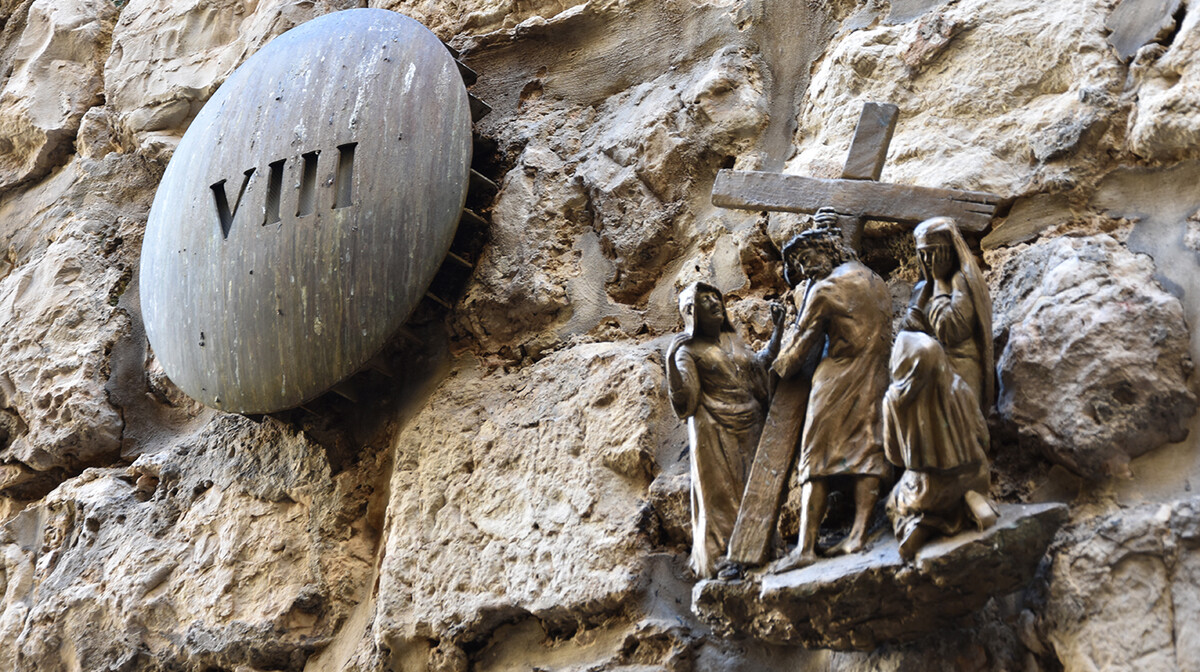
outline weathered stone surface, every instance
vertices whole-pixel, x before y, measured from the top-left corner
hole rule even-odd
[[[802,221],[717,211],[708,200],[718,168],[778,170],[837,177],[863,100],[897,102],[901,120],[883,179],[897,183],[988,189],[1018,199],[988,256],[1006,274],[1020,239],[1086,229],[1128,235],[1128,249],[1151,253],[1162,283],[1193,311],[1195,253],[1183,236],[1196,208],[1195,157],[1196,7],[1123,63],[1105,29],[1119,0],[834,0],[827,2],[700,0],[369,0],[413,15],[464,51],[494,112],[477,127],[498,149],[483,158],[505,185],[483,261],[452,319],[454,359],[436,393],[354,427],[384,426],[373,450],[335,452],[286,429],[263,431],[191,406],[146,352],[136,313],[136,283],[123,291],[157,173],[144,162],[165,159],[195,112],[230,71],[273,36],[310,17],[364,2],[133,0],[121,4],[114,49],[92,45],[105,69],[105,99],[78,122],[75,160],[9,190],[0,201],[0,297],[5,334],[0,369],[13,377],[16,403],[0,413],[0,434],[37,439],[0,457],[0,521],[23,509],[46,520],[45,576],[14,542],[12,568],[2,578],[12,632],[0,633],[0,669],[165,669],[205,672],[440,670],[830,670],[1055,670],[1189,668],[1195,656],[1190,540],[1160,524],[1140,497],[1176,498],[1200,478],[1196,437],[1137,460],[1117,502],[1103,484],[1086,486],[1071,508],[1077,521],[1051,576],[1049,609],[1034,591],[993,601],[947,633],[873,652],[832,652],[720,639],[688,612],[691,582],[679,559],[687,541],[686,429],[661,410],[642,416],[660,397],[656,339],[677,328],[676,289],[695,279],[710,279],[731,293],[730,312],[759,341],[770,326],[763,299],[779,292],[776,248]],[[0,0],[0,81],[7,78],[34,0]],[[188,504],[183,490],[160,501],[172,478],[124,471],[141,454],[180,467],[179,482],[214,485]],[[302,587],[338,574],[359,593],[308,614]],[[306,527],[301,561],[266,559],[275,536],[290,550],[302,523],[344,504],[346,516]],[[212,451],[175,452],[197,430],[210,442],[264,460],[214,465]],[[292,483],[275,465],[299,465],[312,497],[288,486],[294,505],[254,487],[221,483]],[[184,513],[158,538],[135,516],[103,518],[95,535],[87,527],[93,512],[141,512],[161,522],[177,503]],[[213,553],[212,570],[190,556],[204,529],[242,543]],[[591,384],[615,381],[642,397],[595,407]],[[395,447],[396,486],[383,494],[394,469],[364,466],[326,477],[320,462],[390,461]],[[898,307],[907,302],[905,246],[874,239],[894,257]],[[355,533],[353,554],[340,537],[364,508],[385,534]],[[1038,207],[1047,193],[1066,198],[1073,221],[1058,226]],[[44,100],[74,88],[50,73],[28,91]],[[51,531],[67,502],[75,504],[78,539]],[[143,599],[137,586],[167,560],[180,563]],[[600,356],[637,359],[637,376],[591,362]],[[581,436],[640,437],[610,451],[579,440]],[[561,502],[593,499],[590,515],[565,513]],[[88,426],[107,441],[71,447]],[[1030,474],[1002,473],[1004,480],[1047,477],[1036,459]],[[108,465],[79,477],[84,462]],[[93,537],[105,553],[84,551]]]
[[[138,156],[111,154],[100,160],[76,159],[42,184],[0,205],[0,232],[9,250],[0,285],[0,321],[8,326],[0,334],[0,407],[14,415],[19,429],[8,436],[0,453],[0,462],[24,464],[38,471],[65,468],[75,470],[110,460],[119,453],[124,423],[119,409],[112,404],[105,388],[109,378],[109,354],[115,343],[130,333],[130,317],[116,305],[132,276],[141,230],[158,172]]]
[[[1162,504],[1146,504],[1079,520],[1064,529],[1051,572],[1049,602],[1038,627],[1040,636],[1052,647],[1067,672],[1095,670],[1154,672],[1173,670],[1195,672],[1200,666],[1200,500],[1189,498]]]
[[[756,60],[745,49],[723,48],[685,70],[669,72],[619,94],[593,108],[572,111],[531,88],[526,119],[497,131],[523,146],[498,195],[492,212],[492,242],[481,260],[464,299],[459,323],[486,350],[512,359],[536,357],[568,335],[590,330],[607,317],[617,317],[637,325],[649,318],[665,330],[675,325],[674,288],[667,275],[687,233],[694,235],[695,225],[683,203],[708,200],[698,185],[711,178],[723,158],[744,151],[767,123],[761,77]],[[672,294],[665,301],[647,296],[655,289]],[[629,309],[649,308],[649,315]]]
[[[698,582],[693,592],[693,611],[718,633],[743,635],[774,644],[799,644],[810,647],[869,650],[886,643],[910,640],[954,627],[965,616],[981,608],[990,598],[1018,590],[1029,582],[1055,534],[1067,518],[1067,506],[1060,504],[1002,505],[1000,521],[987,531],[966,533],[934,541],[919,551],[913,566],[907,566],[900,560],[895,539],[888,536],[863,553],[823,560],[814,565],[778,575],[753,573],[747,580],[728,582],[710,580]]]
[[[75,142],[76,151],[81,157],[91,159],[101,159],[106,155],[111,152],[120,150],[119,141],[114,132],[111,122],[111,115],[108,108],[98,106],[89,109],[82,118]]]
[[[446,39],[457,34],[477,34],[516,28],[521,24],[545,22],[582,5],[593,4],[583,0],[533,0],[517,4],[503,0],[452,0],[431,4],[422,0],[370,0],[370,7],[380,7],[403,13],[420,21]]]
[[[84,113],[102,100],[102,62],[107,54],[111,34],[118,12],[109,0],[37,0],[28,7],[24,28],[11,55],[11,72],[0,91],[0,193],[19,183],[45,175],[54,166],[63,163],[72,150],[72,142]]]
[[[843,34],[832,44],[813,77],[800,112],[796,156],[788,162],[788,173],[832,178],[841,165],[862,101],[886,101],[899,105],[899,121],[882,179],[887,182],[988,191],[1005,196],[1017,195],[1040,183],[1089,172],[1095,167],[1083,159],[1058,166],[1055,159],[1095,150],[1090,133],[1101,128],[1115,106],[1111,92],[1119,90],[1125,76],[1103,37],[1108,3],[1098,0],[1056,0],[1034,4],[972,0],[931,9],[918,20],[899,25],[884,25]]]
[[[285,0],[248,1],[240,0],[165,2],[158,0],[130,0],[123,8],[112,34],[112,49],[104,65],[104,92],[107,104],[113,108],[121,135],[148,157],[167,160],[189,122],[234,68],[274,37],[303,22],[330,11],[359,6],[350,0],[320,0],[298,3]]]
[[[569,276],[579,272],[570,268],[574,242],[590,224],[586,195],[558,154],[546,145],[530,143],[506,176],[494,204],[490,230],[491,242],[480,261],[464,298],[459,319],[464,329],[489,351],[508,349],[509,358],[521,359],[520,347],[535,355],[557,341],[557,337],[541,335],[549,328],[565,322],[573,310],[566,291]]]
[[[1128,132],[1128,146],[1136,154],[1149,160],[1164,161],[1195,156],[1200,149],[1200,111],[1195,102],[1200,91],[1200,12],[1192,5],[1168,41],[1169,47],[1154,44],[1143,49],[1145,56],[1136,58],[1131,70],[1137,100],[1134,112],[1130,117]]]
[[[554,627],[573,629],[615,613],[638,589],[647,546],[640,529],[640,500],[649,484],[663,418],[670,417],[661,394],[664,378],[658,349],[594,343],[556,353],[513,374],[488,374],[464,369],[443,382],[427,404],[398,436],[374,633],[395,655],[433,639],[465,644],[519,616],[531,614]]]
[[[10,520],[0,533],[6,582],[0,615],[0,667],[11,670],[167,670],[240,669],[301,670],[310,652],[328,642],[369,580],[377,531],[364,515],[374,461],[363,459],[360,470],[332,474],[320,447],[270,419],[260,424],[235,416],[223,416],[189,437],[126,468],[91,469]]]
[[[1133,254],[1108,235],[1049,239],[1021,249],[994,271],[994,327],[998,340],[1007,341],[997,361],[1000,385],[997,408],[1001,417],[1014,426],[1029,446],[1040,448],[1048,458],[1090,479],[1127,473],[1129,459],[1187,435],[1187,423],[1197,408],[1190,381],[1193,365],[1189,349],[1189,334],[1180,301],[1157,285],[1151,259]]]

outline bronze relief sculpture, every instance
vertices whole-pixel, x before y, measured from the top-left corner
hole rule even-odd
[[[971,520],[982,529],[996,522],[996,512],[987,498],[989,479],[987,411],[992,402],[991,302],[978,265],[951,218],[926,219],[915,232],[922,279],[916,287],[901,332],[892,347],[891,297],[885,281],[862,263],[843,238],[835,211],[824,207],[817,213],[815,227],[796,236],[783,250],[784,272],[799,316],[781,341],[782,311],[774,307],[775,330],[767,348],[755,354],[738,338],[728,319],[720,291],[698,282],[679,295],[687,332],[676,337],[667,351],[668,387],[677,415],[689,420],[693,545],[691,565],[700,577],[738,578],[750,563],[737,545],[739,510],[769,502],[761,497],[747,505],[747,482],[768,409],[771,371],[780,376],[782,390],[795,380],[812,381],[799,396],[780,396],[770,410],[794,417],[799,437],[792,475],[801,492],[800,529],[796,547],[771,567],[777,573],[816,562],[819,528],[827,510],[832,477],[849,476],[853,482],[854,518],[846,537],[827,554],[857,553],[866,547],[871,516],[895,465],[905,471],[887,499],[887,512],[906,562],[933,536],[956,534]]]
[[[953,219],[946,217],[935,217],[922,222],[914,231],[921,274],[906,316],[904,328],[922,331],[936,338],[946,350],[952,368],[972,390],[985,417],[994,402],[994,377],[991,299],[982,272]]]
[[[772,368],[783,378],[800,374],[800,368],[815,348],[822,354],[815,368],[796,467],[796,478],[801,487],[802,506],[798,546],[775,567],[777,572],[815,562],[818,530],[827,509],[828,477],[846,475],[854,479],[855,519],[850,532],[832,553],[853,553],[865,548],[868,525],[884,479],[890,476],[890,468],[884,457],[880,403],[888,384],[887,362],[891,336],[891,299],[885,281],[859,261],[835,227],[836,213],[823,208],[817,215],[817,227],[799,235],[784,248],[785,276],[793,287],[793,297],[800,314]]]
[[[996,516],[986,498],[990,483],[986,452],[989,439],[987,426],[973,391],[953,369],[947,353],[935,339],[921,332],[903,331],[897,336],[891,357],[891,383],[883,400],[886,455],[889,461],[905,470],[887,499],[887,512],[899,544],[899,555],[906,561],[912,560],[919,548],[935,534],[951,535],[963,530],[969,515],[982,530],[995,522]]]
[[[981,271],[952,218],[938,217],[923,221],[914,232],[922,279],[914,290],[902,333],[897,338],[891,356],[891,384],[884,400],[887,459],[905,470],[888,499],[887,508],[903,560],[912,560],[921,546],[935,534],[952,535],[962,530],[969,515],[981,530],[995,523],[996,513],[987,497],[990,484],[987,451],[989,439],[985,416],[993,404],[994,378],[990,296]]]
[[[701,579],[714,576],[719,557],[724,553],[738,513],[749,466],[762,429],[768,397],[768,367],[778,351],[784,314],[780,306],[771,306],[775,329],[768,346],[758,353],[746,346],[729,321],[721,291],[706,283],[694,283],[679,294],[679,305],[686,331],[673,339],[666,352],[669,396],[677,416],[688,420],[690,452],[692,547],[690,566]]]
[[[811,647],[869,650],[889,641],[905,641],[949,626],[990,599],[1029,582],[1057,530],[1067,519],[1067,507],[1060,504],[1004,504],[1004,522],[991,502],[987,420],[994,398],[991,302],[983,275],[959,229],[975,234],[985,231],[1004,199],[994,194],[878,182],[899,111],[896,105],[865,103],[840,180],[751,171],[721,170],[713,186],[713,205],[755,211],[816,212],[816,224],[783,249],[784,274],[799,314],[770,370],[778,374],[759,441],[717,580],[703,580],[694,587],[692,610],[719,635],[739,633],[772,643],[800,643]],[[893,347],[891,297],[884,281],[859,261],[852,250],[870,219],[914,227],[921,274]],[[884,507],[899,543],[894,554],[890,541],[876,551],[799,570],[817,560],[818,533],[834,477],[848,476],[854,485],[855,514],[847,537],[824,555],[862,551],[881,488],[889,484],[893,465],[903,470]],[[779,516],[790,473],[799,485],[802,500],[798,546],[767,569],[755,571],[777,556]],[[986,531],[939,544],[915,564],[920,549],[935,536],[956,534],[972,523]],[[980,562],[1002,570],[978,575]]]

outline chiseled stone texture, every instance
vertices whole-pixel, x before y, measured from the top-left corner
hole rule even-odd
[[[0,417],[11,416],[11,426],[0,450],[0,463],[23,465],[39,472],[60,468],[75,470],[108,462],[119,453],[124,423],[119,410],[112,404],[105,388],[110,374],[109,354],[117,342],[130,334],[130,316],[116,305],[131,279],[140,243],[141,233],[159,171],[137,155],[109,153],[97,159],[78,157],[37,187],[0,203],[0,236],[9,250],[0,270],[0,363]],[[0,480],[0,490],[14,484]]]
[[[589,2],[585,0],[526,0],[518,3],[508,0],[444,0],[437,2],[426,0],[369,0],[369,6],[393,10],[407,15],[423,23],[445,40],[462,33],[483,34],[513,28],[527,20],[534,22],[544,21],[581,5],[600,4],[617,5],[611,0],[601,3]]]
[[[327,643],[369,580],[378,535],[365,518],[364,472],[332,474],[321,447],[270,418],[259,423],[226,414],[168,448],[138,459],[128,468],[89,469],[9,521],[0,532],[6,585],[0,605],[0,668],[17,671],[254,669],[300,671],[312,650]],[[367,458],[360,463],[368,473],[375,465]]]
[[[85,111],[102,100],[102,63],[108,53],[111,34],[118,12],[110,0],[38,0],[29,5],[24,27],[11,52],[11,71],[0,92],[0,194],[19,183],[45,175],[51,168],[62,163],[72,151],[72,141]]]
[[[1006,343],[997,358],[1000,387],[997,406],[1001,418],[1015,425],[1022,438],[1054,461],[1085,477],[1127,474],[1129,460],[1168,442],[1182,441],[1187,435],[1187,423],[1198,406],[1191,382],[1193,364],[1189,350],[1189,334],[1180,301],[1156,283],[1152,259],[1134,254],[1108,235],[1053,238],[1020,248],[993,271],[995,334]]]
[[[1115,672],[1200,671],[1200,500],[1190,498],[1163,504],[1149,504],[1120,510],[1081,520],[1064,529],[1051,573],[1049,601],[1040,628],[1046,641],[1051,645],[1066,672],[1080,672],[1100,669]]]
[[[1050,581],[1051,605],[998,598],[951,632],[899,648],[839,654],[718,639],[689,613],[686,432],[662,396],[661,344],[678,326],[675,291],[690,280],[711,279],[730,293],[730,311],[757,340],[768,332],[765,299],[780,292],[775,244],[801,221],[712,207],[711,179],[725,165],[834,177],[840,171],[862,101],[894,101],[901,115],[883,179],[901,183],[986,189],[1019,199],[1011,230],[991,239],[1003,372],[1031,403],[1013,398],[1005,417],[1053,458],[1091,476],[1120,470],[1129,457],[1175,437],[1196,402],[1187,388],[1186,333],[1177,308],[1153,283],[1151,263],[1102,238],[1011,247],[1101,218],[1119,227],[1117,209],[1089,207],[1090,190],[1103,175],[1196,156],[1196,3],[1126,65],[1107,42],[1115,0],[840,0],[800,3],[789,0],[129,0],[0,0],[0,121],[24,128],[0,175],[0,205],[0,521],[7,521],[0,605],[0,669],[369,672],[384,670],[725,670],[1092,669],[1134,660],[1192,665],[1194,576],[1182,503],[1161,524],[1154,509],[1099,504],[1065,536]],[[195,112],[234,68],[276,34],[327,11],[367,5],[407,12],[458,47],[481,77],[474,90],[495,108],[477,127],[497,148],[481,156],[501,184],[487,248],[450,321],[453,358],[430,396],[381,419],[378,444],[328,458],[316,441],[278,423],[214,415],[182,399],[145,348],[128,284],[158,174]],[[1087,369],[1132,358],[1125,372],[1146,422],[1123,409],[1126,388]],[[1052,356],[1055,341],[1081,335],[1082,356]],[[1031,369],[1056,365],[1069,395]],[[1070,279],[1050,248],[1078,257]],[[1157,200],[1131,188],[1126,213],[1148,211],[1133,200]],[[68,31],[82,7],[94,18]]]
[[[376,639],[396,656],[431,639],[464,645],[525,614],[572,629],[617,612],[638,591],[648,546],[643,534],[640,502],[656,469],[657,434],[670,412],[660,392],[664,384],[661,357],[656,349],[622,344],[589,344],[559,352],[513,374],[460,370],[441,385],[398,436],[374,629]]]
[[[788,163],[788,172],[826,177],[838,177],[863,101],[887,101],[899,106],[899,119],[882,180],[898,183],[985,190],[1011,197],[1091,170],[1099,138],[1115,108],[1126,75],[1106,41],[1105,21],[1111,4],[1108,0],[1049,0],[1042,2],[966,0],[935,8],[908,23],[878,26],[845,33],[830,48],[813,77],[799,114],[798,155]]]
[[[492,212],[491,240],[462,302],[459,323],[487,353],[503,350],[506,357],[519,360],[526,354],[535,358],[569,334],[591,330],[606,316],[623,314],[631,320],[646,320],[645,313],[634,314],[627,308],[645,309],[671,326],[677,320],[673,297],[653,302],[649,294],[657,288],[671,289],[668,273],[686,239],[695,236],[696,225],[687,205],[691,201],[708,202],[707,186],[723,158],[743,152],[768,122],[759,62],[747,50],[729,47],[584,109],[542,97],[532,88],[521,119],[497,129],[505,143],[521,147],[505,177]]]
[[[1200,11],[1190,6],[1182,21],[1173,30],[1168,48],[1157,42],[1146,46],[1135,56],[1131,71],[1137,96],[1134,113],[1130,115],[1128,146],[1133,152],[1147,160],[1168,161],[1197,156],[1200,151]]]
[[[104,94],[124,138],[146,155],[166,161],[189,123],[220,84],[243,61],[277,35],[301,23],[331,11],[359,6],[353,0],[320,0],[300,2],[285,0],[185,0],[177,3],[158,0],[128,0],[112,33],[112,49],[104,65]]]

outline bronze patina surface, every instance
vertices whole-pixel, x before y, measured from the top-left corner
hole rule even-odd
[[[141,258],[140,291],[147,336],[167,375],[189,395],[207,405],[227,411],[257,413],[288,409],[316,396],[356,371],[396,333],[421,299],[449,249],[467,192],[472,146],[470,105],[458,66],[444,45],[420,23],[387,10],[357,9],[327,15],[280,35],[238,68],[205,105],[177,147],[158,190],[150,214]]]

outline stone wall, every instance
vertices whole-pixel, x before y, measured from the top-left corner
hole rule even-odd
[[[0,0],[0,554],[0,670],[372,671],[647,670],[1186,670],[1197,669],[1200,577],[1196,562],[1200,430],[1191,362],[1200,354],[1200,227],[1200,8],[1181,0],[529,0],[370,0],[423,21],[480,73],[473,92],[494,108],[478,125],[499,187],[481,260],[454,310],[421,327],[427,347],[406,346],[410,370],[357,404],[330,400],[328,413],[243,418],[202,408],[179,393],[161,371],[143,336],[136,292],[140,242],[154,188],[188,122],[232,69],[277,34],[323,13],[369,4],[351,1]],[[714,208],[709,195],[720,167],[837,176],[863,101],[895,102],[901,111],[883,181],[996,191],[1008,204],[979,242],[995,300],[1000,399],[992,427],[997,474],[992,494],[1008,502],[1069,502],[1071,517],[1030,589],[998,598],[956,630],[867,654],[811,651],[716,638],[689,613],[687,435],[665,401],[661,349],[679,326],[676,291],[701,278],[723,289],[742,332],[760,343],[770,329],[767,301],[782,295],[777,249],[806,219]],[[866,255],[903,302],[916,275],[905,232],[869,225]]]

